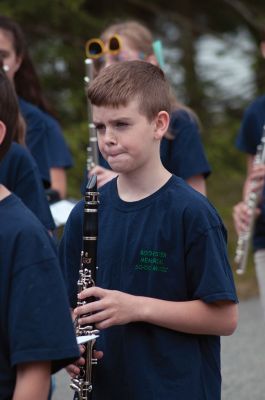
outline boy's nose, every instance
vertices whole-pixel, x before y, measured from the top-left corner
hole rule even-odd
[[[117,139],[115,134],[114,133],[111,128],[107,128],[105,133],[104,138],[105,143],[109,144],[110,145],[115,144],[117,143]]]

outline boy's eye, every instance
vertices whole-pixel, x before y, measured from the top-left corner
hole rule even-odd
[[[119,121],[116,123],[116,127],[119,128],[123,128],[128,126],[129,124],[127,122]]]
[[[97,131],[102,133],[103,132],[105,131],[105,125],[101,124],[95,124],[95,127]]]

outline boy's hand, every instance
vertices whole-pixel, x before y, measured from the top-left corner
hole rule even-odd
[[[102,186],[109,181],[118,175],[118,174],[111,170],[104,168],[100,166],[96,166],[90,171],[89,175],[93,175],[93,174],[97,175],[97,184],[98,188]]]
[[[82,306],[76,308],[74,311],[74,316],[81,316],[78,321],[81,325],[86,324],[96,324],[97,329],[105,329],[114,325],[120,325],[139,320],[139,312],[141,308],[139,297],[118,291],[104,289],[97,287],[92,287],[82,291],[78,296],[79,299],[85,299],[89,297],[95,297],[97,300]],[[83,314],[89,314],[93,313],[88,316],[82,317]]]
[[[66,370],[71,377],[71,378],[75,378],[80,372],[80,366],[82,366],[85,364],[85,360],[84,357],[81,356],[74,364],[71,364],[66,367]],[[93,356],[97,359],[101,359],[103,356],[103,352],[94,350],[93,352]],[[80,352],[82,354],[83,354],[85,350],[85,347],[82,345],[79,346]]]

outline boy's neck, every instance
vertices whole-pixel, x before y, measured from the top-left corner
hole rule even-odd
[[[0,201],[4,200],[7,197],[11,194],[9,190],[4,186],[1,183],[0,185]]]
[[[138,173],[132,174],[119,174],[117,182],[118,193],[120,198],[124,201],[130,202],[137,201],[141,200],[149,196],[154,193],[158,190],[165,185],[172,175],[171,173],[164,168],[161,163],[161,167],[154,174],[153,170],[151,175],[147,172],[148,173],[139,175]]]

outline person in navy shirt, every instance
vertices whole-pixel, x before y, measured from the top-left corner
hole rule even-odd
[[[256,217],[253,233],[253,240],[254,260],[261,301],[264,314],[265,314],[265,228],[265,189],[264,185],[265,171],[265,164],[255,165],[254,161],[258,146],[261,142],[262,135],[265,134],[265,96],[263,95],[254,100],[245,111],[240,129],[237,137],[236,144],[238,149],[247,154],[247,174],[243,189],[243,199],[234,206],[233,213],[234,222],[236,230],[239,235],[249,230],[250,216],[246,200],[250,191],[262,191],[261,198],[255,211]]]
[[[26,122],[27,129],[26,136],[26,143],[32,154],[39,168],[44,185],[46,188],[50,187],[58,192],[60,198],[65,198],[67,189],[66,169],[72,166],[72,158],[59,124],[51,114],[51,110],[47,102],[42,95],[41,88],[37,74],[27,50],[23,33],[18,25],[8,17],[0,15],[0,55],[4,62],[7,74],[10,79],[14,84],[17,93],[19,97],[19,103],[21,112]]]
[[[172,173],[183,178],[189,184],[194,188],[204,194],[206,194],[206,179],[209,175],[211,171],[202,143],[200,130],[197,118],[193,111],[176,100],[172,90],[171,96],[172,110],[169,128],[161,142],[161,157],[163,165]],[[100,39],[105,47],[101,55],[94,60],[98,70],[113,63],[120,61],[139,59],[147,61],[157,65],[161,62],[158,55],[154,50],[154,43],[151,32],[143,25],[136,21],[125,21],[127,22],[116,23],[106,28],[101,35]],[[100,165],[91,170],[91,174],[97,174],[98,178],[99,186],[105,183],[116,175],[116,174],[109,170],[109,166],[100,157]],[[118,37],[121,50],[113,52],[109,51],[112,39]],[[82,191],[84,194],[85,183],[83,183]]]
[[[18,197],[10,192],[4,185],[0,184],[0,334],[0,396],[1,400],[22,399],[30,399],[47,400],[50,386],[50,374],[59,370],[79,357],[79,351],[76,340],[71,317],[64,283],[58,262],[57,253],[50,235],[33,213],[26,207]],[[5,157],[11,145],[18,118],[18,107],[16,95],[4,72],[0,69],[0,171]]]
[[[162,70],[148,62],[140,61],[128,61],[105,67],[92,82],[88,90],[88,95],[93,105],[93,121],[97,129],[99,150],[118,176],[100,188],[98,239],[98,266],[96,285],[81,292],[78,296],[80,301],[92,297],[94,301],[76,308],[79,261],[82,244],[82,229],[84,202],[79,202],[73,210],[66,225],[60,247],[60,258],[71,305],[80,324],[95,324],[100,331],[100,336],[96,343],[96,348],[103,351],[103,357],[94,368],[93,400],[116,399],[147,400],[155,399],[221,399],[220,347],[220,335],[231,335],[235,329],[237,322],[237,298],[226,247],[226,231],[216,211],[206,198],[164,168],[160,158],[160,141],[168,128],[170,104],[169,87]],[[67,367],[72,377],[79,373],[78,363]]]
[[[35,162],[29,151],[25,148],[17,143],[13,142],[9,150],[0,164],[0,183],[4,185],[8,189],[19,197],[23,202],[38,218],[49,231],[53,231],[55,229],[55,225],[40,177],[39,171]]]

